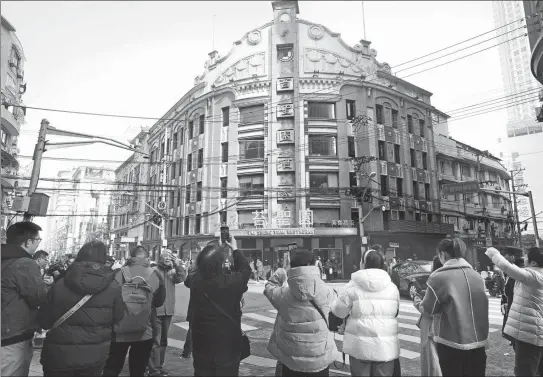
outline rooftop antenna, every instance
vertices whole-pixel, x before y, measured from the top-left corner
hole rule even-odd
[[[365,19],[364,7],[364,3],[362,0],[361,4],[362,8],[362,16],[363,34],[363,39],[366,40],[366,36]]]

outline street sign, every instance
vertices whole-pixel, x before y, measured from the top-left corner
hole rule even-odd
[[[157,206],[159,210],[165,210],[166,208],[166,203],[162,201],[160,202],[159,202]]]
[[[390,242],[389,245],[390,248],[399,248],[399,243]]]
[[[479,192],[480,186],[478,181],[468,181],[464,182],[448,184],[443,184],[443,194],[447,195],[460,194],[466,194],[475,193]]]

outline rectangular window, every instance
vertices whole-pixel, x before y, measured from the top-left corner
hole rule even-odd
[[[392,127],[396,129],[398,128],[398,114],[399,114],[397,110],[392,109]]]
[[[407,120],[408,132],[411,134],[413,134],[413,119],[411,115],[407,115]]]
[[[203,156],[203,148],[198,150],[198,168],[202,168],[203,166],[203,161],[204,157]]]
[[[321,136],[309,135],[309,156],[337,156],[337,140],[335,136]]]
[[[383,124],[383,106],[381,105],[376,105],[376,123],[379,124]]]
[[[177,149],[178,141],[178,132],[177,132],[173,134],[172,141],[173,145],[172,147],[174,151]]]
[[[190,152],[187,157],[187,172],[191,172],[192,170],[192,155]]]
[[[179,132],[179,144],[180,146],[184,144],[184,129],[181,129]]]
[[[226,177],[222,177],[224,178],[221,178],[221,198],[227,198],[228,191],[227,188],[228,184],[228,180]]]
[[[350,187],[356,187],[357,185],[357,177],[355,172],[350,172],[349,175]]]
[[[225,127],[229,126],[229,107],[225,107],[223,108],[222,109],[222,123],[223,127]]]
[[[346,100],[346,116],[347,120],[352,120],[355,118],[356,114],[355,101],[353,100]]]
[[[182,189],[180,189],[178,190],[177,201],[176,205],[178,208],[181,204],[182,190]]]
[[[444,161],[439,161],[440,171],[441,173],[445,173],[445,165]]]
[[[198,182],[197,185],[196,190],[196,200],[197,202],[202,200],[202,182]]]
[[[244,107],[239,109],[240,115],[240,124],[245,124],[264,123],[264,105],[257,105],[255,106]]]
[[[201,215],[196,215],[195,218],[195,234],[201,234]]]
[[[178,176],[180,177],[182,176],[183,160],[184,159],[180,159],[178,165]]]
[[[427,154],[426,152],[422,152],[422,165],[424,170],[428,170],[427,159]]]
[[[189,185],[187,185],[185,191],[185,203],[187,204],[191,202],[191,186]]]
[[[338,173],[314,173],[310,172],[309,178],[310,182],[310,189],[319,189],[338,188]]]
[[[200,115],[199,120],[199,133],[202,134],[204,133],[205,127],[205,117],[204,115]]]
[[[413,181],[412,184],[413,195],[415,200],[419,200],[420,198],[419,194],[418,183],[417,181]]]
[[[355,140],[353,136],[348,136],[348,157],[355,157]]]
[[[469,203],[471,203],[472,194],[463,194],[463,198],[464,202]]]
[[[394,144],[389,142],[388,141],[386,147],[387,157],[387,161],[390,162],[394,163],[395,161],[394,150],[395,152]]]
[[[228,162],[228,143],[226,142],[221,144],[222,150],[222,162]]]
[[[416,164],[415,151],[412,147],[410,150],[410,157],[411,163],[411,167],[416,167]]]
[[[395,161],[397,164],[401,164],[401,154],[400,145],[396,144],[394,144],[394,153]]]
[[[387,106],[385,106],[384,109],[384,118],[385,122],[384,125],[388,126],[392,126],[392,115],[391,108]]]
[[[251,159],[260,159],[264,158],[264,140],[240,140],[239,142],[240,154],[240,160]]]
[[[193,121],[189,121],[188,130],[188,138],[189,140],[193,138],[194,127],[194,123]]]
[[[388,181],[388,176],[384,175],[381,175],[380,177],[381,185],[380,183],[381,195],[384,196],[388,196],[389,192]]]
[[[469,177],[471,177],[471,170],[469,166],[470,165],[462,165],[462,176]]]
[[[424,186],[425,193],[425,197],[426,201],[430,201],[431,197],[430,196],[430,184],[426,183]]]
[[[162,159],[163,159],[165,154],[165,143],[163,142],[162,141],[160,150],[161,158]]]
[[[386,160],[385,143],[384,141],[379,140],[378,143],[378,154],[379,160],[384,161]]]
[[[398,197],[403,197],[403,180],[402,178],[398,178],[396,179],[397,183],[397,193]]]
[[[175,179],[176,178],[177,168],[176,162],[173,162],[171,166],[171,171],[170,176],[171,174],[171,179]]]
[[[175,231],[174,225],[174,221],[172,218],[169,222],[169,227],[168,227],[169,232],[169,236],[171,237],[173,236]]]
[[[422,169],[422,152],[417,150],[416,153],[416,167],[420,169]]]
[[[335,110],[335,103],[317,102],[308,102],[308,117],[316,119],[336,119]]]
[[[240,226],[248,226],[253,227],[254,225],[254,215],[252,210],[241,210],[239,211],[238,212],[238,222]]]
[[[253,195],[264,196],[264,175],[253,175],[251,176],[243,176],[239,177],[239,186],[241,190],[241,196]]]
[[[177,230],[176,235],[182,235],[182,218],[177,218]]]
[[[425,121],[423,119],[419,119],[419,127],[420,135],[421,137],[425,137]]]
[[[397,196],[397,178],[395,177],[389,177],[389,190],[390,196],[395,197]]]

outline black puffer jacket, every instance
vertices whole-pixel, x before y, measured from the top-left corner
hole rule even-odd
[[[64,371],[74,370],[93,367],[104,364],[108,356],[112,333],[113,325],[119,322],[122,318],[125,308],[121,293],[121,287],[118,282],[114,280],[115,274],[106,266],[91,262],[75,262],[67,270],[65,276],[53,285],[48,294],[48,299],[46,304],[40,307],[38,314],[38,320],[41,327],[49,330],[55,322],[81,300],[85,294],[94,294],[86,303],[60,326],[48,332],[41,353],[41,363],[46,369]]]

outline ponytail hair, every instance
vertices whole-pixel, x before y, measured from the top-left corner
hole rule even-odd
[[[375,250],[370,250],[364,255],[364,259],[365,269],[370,269],[372,268],[377,269],[381,269],[386,271],[386,266],[384,254],[380,252]]]
[[[457,238],[446,238],[439,242],[437,247],[439,252],[443,252],[447,254],[452,258],[458,259],[459,258],[465,258],[467,249],[466,245],[461,239]]]

